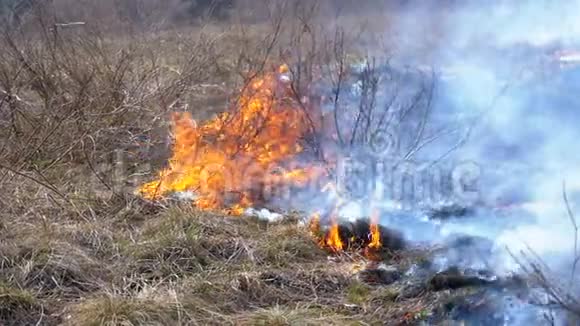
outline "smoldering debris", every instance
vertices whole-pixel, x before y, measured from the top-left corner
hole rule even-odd
[[[362,248],[368,246],[370,241],[369,237],[370,221],[368,218],[362,218],[352,222],[344,222],[339,225],[339,232],[342,239],[345,239],[349,247],[357,247]],[[379,225],[380,238],[382,247],[385,250],[395,251],[405,249],[407,244],[402,234],[395,230],[382,225]]]
[[[358,273],[358,278],[363,282],[368,284],[377,285],[389,285],[397,281],[401,278],[403,274],[397,268],[393,266],[389,266],[382,264],[372,264],[366,268]]]
[[[468,275],[461,272],[458,267],[453,267],[441,272],[436,274],[428,280],[427,284],[429,289],[433,291],[440,291],[448,289],[454,290],[459,289],[465,287],[473,286],[478,287],[487,286],[493,284],[493,281],[488,280],[484,278],[473,275]]]

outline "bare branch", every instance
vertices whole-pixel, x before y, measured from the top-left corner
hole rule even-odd
[[[577,265],[580,258],[580,254],[578,251],[579,229],[574,213],[572,211],[568,198],[566,188],[566,184],[564,180],[562,183],[562,194],[563,198],[566,208],[568,216],[572,225],[574,229],[574,259],[571,273],[570,286],[574,286],[574,280],[576,272]]]

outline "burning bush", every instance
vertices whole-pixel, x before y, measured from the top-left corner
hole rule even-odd
[[[318,166],[292,167],[298,163],[297,156],[304,151],[304,138],[315,130],[308,114],[292,95],[287,66],[281,66],[276,72],[272,72],[249,82],[236,103],[235,110],[222,114],[216,118],[198,127],[188,113],[174,114],[174,137],[173,154],[169,162],[169,167],[159,173],[159,179],[141,187],[139,192],[147,198],[155,199],[173,192],[182,192],[189,191],[195,193],[195,206],[204,209],[221,209],[225,207],[230,214],[240,215],[246,208],[264,204],[264,190],[293,186],[306,185],[311,179],[321,177],[325,170]]]

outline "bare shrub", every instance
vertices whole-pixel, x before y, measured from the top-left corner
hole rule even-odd
[[[71,175],[65,176],[63,169],[70,171],[85,166],[77,175],[74,183],[87,185],[94,176],[107,191],[120,192],[113,189],[118,178],[110,167],[112,162],[149,163],[148,149],[166,141],[159,137],[167,115],[185,94],[198,84],[212,80],[215,44],[211,36],[199,34],[178,43],[165,43],[164,37],[142,34],[114,40],[93,25],[62,27],[40,10],[35,20],[36,30],[5,30],[1,36],[0,93],[0,123],[3,129],[0,133],[1,181],[7,184],[11,180],[26,178],[63,198],[63,190],[57,190],[64,183],[71,183]],[[108,167],[106,171],[99,171],[104,163]]]

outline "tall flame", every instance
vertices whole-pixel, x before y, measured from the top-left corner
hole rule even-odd
[[[338,252],[343,251],[344,247],[344,243],[341,239],[339,231],[339,227],[338,223],[334,222],[333,222],[329,231],[326,237],[325,244],[327,247],[336,252]]]
[[[380,248],[382,244],[381,245],[380,237],[380,233],[378,224],[372,223],[370,226],[370,237],[371,241],[368,246],[369,248],[376,249]]]
[[[160,172],[156,180],[142,186],[139,191],[145,198],[156,199],[174,192],[191,191],[196,194],[195,205],[203,209],[224,209],[231,214],[242,214],[245,208],[252,206],[261,197],[255,193],[263,190],[255,187],[272,187],[294,185],[302,186],[310,180],[323,174],[325,170],[313,166],[307,167],[293,167],[287,164],[303,150],[303,138],[312,131],[312,126],[304,109],[292,94],[289,78],[281,78],[281,74],[287,73],[288,68],[282,65],[277,70],[254,80],[242,91],[235,110],[224,113],[198,127],[189,113],[177,113],[173,115],[173,151],[168,167]]]
[[[338,220],[338,215],[340,200],[334,208],[331,214],[331,226],[329,231],[326,237],[326,246],[335,252],[339,252],[343,250],[345,246],[343,241],[341,240],[340,231]]]

